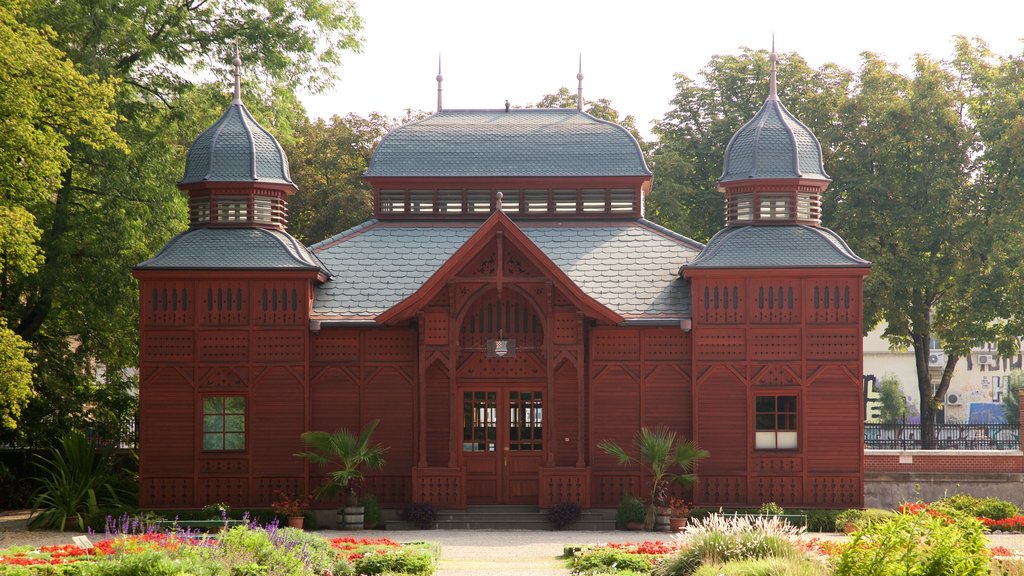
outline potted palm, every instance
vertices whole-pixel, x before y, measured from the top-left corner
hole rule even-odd
[[[707,451],[699,449],[692,441],[677,441],[675,432],[663,426],[654,428],[644,427],[637,431],[633,441],[633,446],[637,453],[636,457],[628,453],[614,441],[606,440],[600,442],[598,446],[601,450],[617,458],[619,465],[631,465],[637,461],[648,470],[652,481],[649,501],[644,522],[644,528],[649,531],[654,528],[656,507],[666,504],[664,500],[667,487],[674,483],[689,487],[697,480],[693,471],[698,460],[707,456]],[[680,472],[673,472],[673,468],[678,468]]]
[[[363,469],[380,469],[385,463],[383,456],[387,448],[380,444],[371,444],[371,437],[380,420],[374,420],[357,435],[345,429],[340,429],[333,432],[314,431],[303,433],[301,437],[309,450],[296,454],[317,465],[336,468],[329,475],[324,484],[314,493],[317,499],[331,498],[341,493],[345,494],[345,507],[339,511],[339,524],[348,529],[360,529],[363,524],[363,509],[359,504],[358,485],[364,476]]]

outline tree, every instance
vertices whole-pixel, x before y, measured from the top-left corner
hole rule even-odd
[[[946,65],[918,55],[912,75],[906,76],[874,54],[864,53],[857,90],[843,112],[847,135],[837,148],[834,179],[825,217],[859,254],[874,263],[865,283],[865,326],[884,320],[887,324],[885,335],[893,345],[914,347],[924,448],[935,447],[935,414],[947,392],[956,363],[979,342],[997,342],[1003,354],[1017,345],[1005,317],[1007,280],[1020,265],[1005,260],[997,267],[991,257],[1001,243],[1019,244],[1010,237],[997,238],[999,214],[1018,202],[1005,198],[994,202],[980,185],[977,157],[982,153],[966,110],[969,102],[964,83]],[[933,339],[941,340],[947,361],[937,382],[932,381],[928,359]]]
[[[892,375],[886,375],[881,381],[879,401],[881,405],[880,410],[880,417],[883,423],[895,423],[903,421],[907,415],[907,402],[900,382],[898,378]]]
[[[636,462],[647,468],[650,475],[652,484],[645,522],[645,530],[653,529],[655,518],[655,506],[666,505],[666,490],[670,484],[675,483],[685,486],[691,486],[696,482],[696,476],[693,472],[698,461],[708,455],[707,451],[699,449],[692,441],[676,441],[676,433],[663,426],[654,428],[644,427],[637,431],[633,441],[636,457],[628,453],[614,441],[602,440],[597,447],[608,454],[616,457],[620,465],[631,465]],[[673,468],[678,468],[681,472],[672,472]]]
[[[647,216],[656,222],[705,242],[723,226],[723,197],[715,190],[722,171],[723,152],[733,134],[755,114],[767,97],[770,65],[769,52],[742,48],[739,55],[717,55],[701,70],[699,82],[681,74],[675,76],[677,93],[671,102],[671,110],[653,127],[658,140],[652,151],[651,162],[656,184],[647,200]],[[853,75],[833,64],[827,64],[814,71],[797,53],[780,54],[778,65],[778,93],[787,108],[811,128],[821,142],[827,170],[832,168],[836,143],[844,136],[837,118],[852,83]]]
[[[1006,422],[1019,428],[1021,423],[1020,420],[1020,404],[1019,391],[1024,389],[1024,372],[1019,370],[1015,370],[1010,373],[1006,379],[1007,385],[1007,389],[1002,399],[1002,405]]]
[[[295,88],[323,89],[334,79],[341,52],[358,49],[361,23],[351,2],[324,0],[239,0],[190,0],[171,6],[149,0],[50,1],[23,0],[3,13],[4,25],[17,31],[0,39],[1,43],[35,34],[34,44],[5,45],[0,52],[1,118],[46,118],[34,133],[0,121],[0,136],[15,145],[0,149],[0,203],[37,227],[20,235],[22,247],[32,237],[31,249],[20,253],[35,262],[34,267],[6,267],[0,285],[3,311],[11,330],[32,346],[36,394],[25,413],[40,418],[8,440],[42,442],[56,430],[94,426],[112,413],[97,402],[130,408],[133,383],[130,375],[138,356],[137,285],[130,275],[131,267],[150,256],[186,223],[185,201],[173,184],[182,175],[186,146],[222,112],[228,103],[226,74],[237,47],[246,67],[245,100],[255,116],[285,143],[303,111],[295,95]],[[192,78],[201,73],[222,79],[216,84],[194,84]],[[8,192],[5,180],[21,171],[28,175]],[[17,104],[39,100],[37,115],[32,107],[5,106],[4,97]],[[118,427],[132,415],[122,413]],[[41,36],[49,46],[38,45]]]
[[[289,201],[289,232],[303,242],[309,244],[325,239],[368,219],[372,213],[372,191],[362,178],[375,148],[386,133],[399,125],[425,117],[426,113],[408,111],[405,118],[397,119],[374,113],[365,118],[352,114],[343,117],[335,116],[328,121],[322,119],[300,121],[294,136],[294,144],[286,147],[290,162],[293,179],[299,190]]]
[[[362,468],[378,469],[383,467],[385,462],[383,456],[389,449],[380,444],[371,444],[371,438],[380,420],[374,420],[357,435],[345,429],[339,429],[332,433],[317,431],[302,433],[301,438],[310,449],[295,455],[321,466],[332,466],[337,468],[330,472],[327,480],[316,493],[316,498],[334,497],[341,491],[347,495],[347,506],[358,506],[357,486],[364,476]]]

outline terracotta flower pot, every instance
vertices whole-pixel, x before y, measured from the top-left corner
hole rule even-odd
[[[670,527],[672,532],[682,532],[685,527],[687,526],[688,520],[686,517],[671,517],[670,520]]]
[[[636,531],[643,530],[644,524],[643,522],[628,522],[625,527],[628,530]]]
[[[292,528],[301,529],[303,528],[304,518],[303,516],[298,516],[294,517],[288,517],[288,526]]]

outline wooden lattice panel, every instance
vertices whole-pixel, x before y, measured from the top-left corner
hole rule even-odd
[[[359,361],[360,339],[357,333],[332,329],[324,331],[311,337],[312,361],[318,364],[327,364],[350,363]]]
[[[706,329],[696,336],[694,346],[698,361],[721,360],[740,360],[745,358],[746,351],[745,334],[743,329]]]
[[[765,386],[774,387],[799,385],[801,381],[799,365],[771,364],[773,365],[755,365],[751,366],[751,375],[750,382],[756,386]]]
[[[193,324],[196,305],[195,283],[188,281],[176,282],[158,281],[145,282],[141,288],[140,299],[141,323],[145,326],[189,326]]]
[[[222,326],[243,325],[248,323],[249,300],[248,287],[246,283],[237,281],[204,281],[199,283],[199,301],[200,323],[205,326]]]
[[[577,335],[578,319],[575,312],[556,312],[554,319],[554,336],[556,344],[571,344],[576,343]]]
[[[184,363],[193,362],[194,338],[192,331],[182,331],[180,332],[162,332],[158,333],[148,332],[143,332],[142,347],[147,363]]]
[[[216,459],[202,459],[199,463],[199,472],[201,476],[225,476],[244,475],[249,473],[249,462],[247,458],[218,458]]]
[[[595,507],[615,507],[620,503],[624,495],[642,496],[639,473],[598,473],[594,472],[591,479],[591,505]]]
[[[648,361],[677,361],[688,362],[692,354],[692,347],[691,334],[676,328],[653,328],[643,330],[641,334],[643,343],[644,356]]]
[[[807,329],[807,342],[808,358],[814,360],[859,360],[861,337],[857,326],[852,326],[846,329]]]
[[[449,314],[446,312],[428,312],[424,314],[424,323],[425,343],[428,345],[447,345],[450,339],[449,330]]]
[[[695,503],[702,505],[741,505],[747,503],[747,480],[745,476],[719,476],[700,474],[698,478],[697,486],[694,491]]]
[[[258,363],[278,363],[282,362],[301,363],[305,360],[305,333],[301,331],[291,331],[277,330],[265,332],[256,332],[253,336],[255,351],[254,361]]]
[[[795,360],[801,358],[801,329],[791,329],[775,328],[770,330],[758,329],[751,329],[749,333],[750,343],[750,357],[755,360]]]
[[[248,368],[243,366],[235,367],[223,367],[201,368],[198,380],[199,387],[203,389],[213,388],[220,389],[237,389],[246,388],[248,381]]]
[[[385,331],[369,331],[365,333],[366,351],[366,360],[372,362],[415,362],[416,356],[416,333],[411,330],[389,330]]]
[[[539,473],[539,492],[540,500],[538,505],[542,508],[548,508],[564,502],[571,502],[584,507],[588,506],[589,479],[586,470],[564,469],[542,469]]]
[[[748,291],[750,318],[750,323],[799,323],[801,318],[800,313],[800,281],[795,279],[766,279],[750,282]]]
[[[302,477],[259,477],[253,480],[253,494],[255,502],[272,502],[278,498],[278,493],[295,495],[304,493]]]
[[[140,481],[140,486],[139,505],[150,508],[164,508],[185,507],[193,505],[193,481],[189,478],[148,477]]]
[[[198,502],[214,503],[223,502],[235,507],[247,506],[249,499],[248,479],[243,477],[234,477],[230,478],[201,478],[198,483],[197,498]]]
[[[810,500],[812,505],[838,509],[847,508],[855,508],[863,506],[863,482],[861,478],[856,476],[813,476],[808,479]]]
[[[752,478],[751,494],[754,502],[774,502],[783,506],[790,506],[803,504],[803,487],[802,476],[757,476]]]
[[[515,340],[517,349],[521,350],[538,349],[544,345],[544,319],[522,295],[515,291],[506,290],[499,296],[497,292],[485,295],[471,303],[463,318],[460,334],[460,344],[463,349],[485,350],[489,341],[497,339]]]
[[[640,353],[639,338],[639,331],[632,329],[614,329],[595,330],[591,331],[591,358],[595,361],[618,361],[639,360]]]
[[[736,280],[715,279],[704,281],[703,288],[695,291],[696,301],[694,311],[699,323],[704,324],[736,324],[745,322],[746,290],[743,280]]]
[[[457,371],[457,375],[462,378],[545,378],[547,370],[542,357],[539,353],[518,351],[514,357],[499,357],[489,358],[485,352],[464,353],[460,359]]]
[[[412,481],[410,473],[406,472],[401,475],[382,475],[370,473],[365,478],[363,484],[363,492],[375,495],[382,506],[399,507],[412,501]]]
[[[244,331],[208,330],[199,332],[199,361],[204,362],[247,362],[249,357],[249,333]]]
[[[274,282],[258,283],[253,286],[253,297],[256,323],[260,325],[306,325],[306,289],[304,283],[292,281]]]
[[[802,469],[802,463],[800,457],[769,457],[767,458],[754,458],[751,463],[751,468],[753,473],[790,474],[800,473]]]
[[[859,279],[833,278],[818,278],[807,281],[805,286],[804,305],[807,312],[806,317],[807,323],[820,324],[849,323],[859,323],[860,304],[857,298],[859,291]]]

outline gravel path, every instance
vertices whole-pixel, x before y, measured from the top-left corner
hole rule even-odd
[[[386,537],[399,542],[424,541],[436,542],[441,545],[442,555],[436,576],[567,576],[569,571],[559,557],[565,544],[592,544],[614,542],[637,542],[645,540],[665,540],[671,538],[671,534],[615,531],[567,531],[479,530],[379,531],[368,530],[355,532],[327,530],[318,533],[327,538],[346,536],[370,538]],[[0,549],[27,544],[35,545],[68,544],[74,534],[51,531],[26,531],[27,511],[0,511]],[[989,535],[991,544],[1005,546],[1024,554],[1024,534],[1008,534],[999,533]],[[833,540],[846,539],[843,534],[815,533],[809,537]]]

